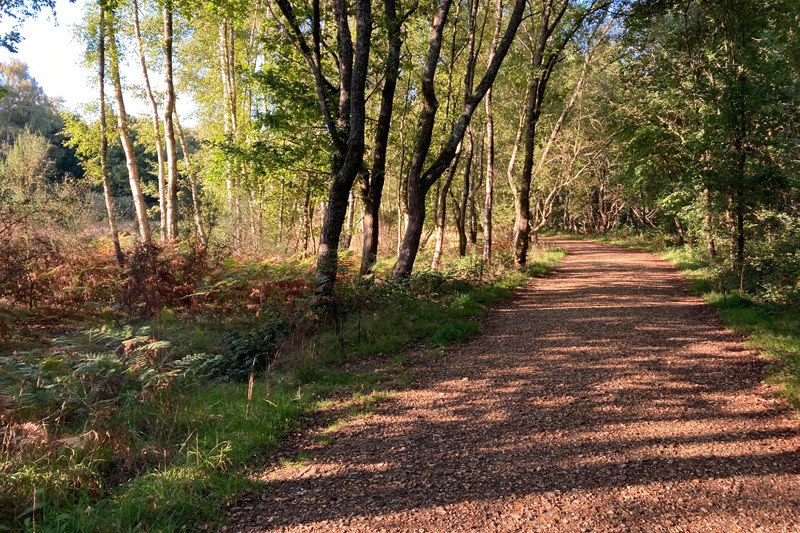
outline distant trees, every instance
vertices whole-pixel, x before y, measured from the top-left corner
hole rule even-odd
[[[8,145],[12,144],[17,135],[26,130],[49,136],[56,134],[62,128],[62,122],[57,104],[44,93],[42,89],[30,75],[25,64],[17,60],[12,60],[7,63],[0,64],[0,85],[4,91],[0,100],[0,135],[4,144]]]
[[[381,258],[395,259],[391,276],[400,281],[412,273],[420,253],[432,268],[442,268],[449,249],[460,256],[479,255],[484,267],[498,261],[526,268],[528,250],[540,231],[555,226],[574,231],[604,231],[623,226],[662,228],[684,242],[699,243],[741,277],[755,248],[749,242],[765,222],[797,213],[798,114],[797,6],[787,0],[640,2],[545,0],[441,0],[431,6],[405,0],[278,0],[262,3],[212,1],[202,4],[133,0],[129,2],[105,2],[105,72],[115,105],[103,108],[119,137],[87,133],[101,127],[94,118],[68,117],[65,133],[99,188],[101,139],[108,139],[108,187],[118,204],[133,204],[141,242],[158,219],[160,243],[189,239],[206,246],[224,245],[240,256],[315,255],[318,294],[333,295],[340,254],[360,251],[360,273],[369,276]],[[39,132],[63,121],[19,66],[7,75],[9,113],[0,112],[0,127],[11,140],[22,123]],[[98,3],[88,8],[82,37],[87,44],[87,61],[98,68]],[[127,114],[132,97],[147,103],[147,119]]]
[[[729,254],[738,273],[744,269],[748,228],[760,208],[783,210],[791,205],[786,194],[793,190],[791,176],[796,163],[797,144],[795,133],[797,121],[798,79],[778,31],[785,16],[798,10],[783,2],[752,0],[719,2],[707,0],[678,4],[634,19],[630,40],[642,52],[628,63],[630,75],[636,77],[637,107],[629,109],[628,118],[637,124],[635,146],[642,158],[639,165],[648,179],[670,179],[671,183],[661,187],[670,212],[676,215],[676,230],[688,223],[693,233],[702,228],[710,255],[715,253],[715,241],[720,233],[727,233]],[[667,158],[659,167],[643,165],[655,157]]]
[[[615,227],[660,228],[679,242],[703,248],[727,285],[745,289],[761,286],[764,278],[779,279],[773,272],[790,262],[771,259],[767,268],[761,239],[773,222],[784,228],[785,236],[769,233],[770,248],[796,239],[795,232],[779,220],[796,216],[800,203],[797,175],[800,80],[794,57],[793,33],[786,23],[799,20],[797,4],[770,0],[738,0],[734,2],[695,0],[688,2],[636,3],[597,60],[604,66],[587,77],[586,97],[577,105],[575,121],[567,124],[562,139],[571,145],[582,177],[566,185],[555,197],[552,221],[570,229],[605,231]],[[797,274],[784,269],[780,284],[796,284]]]

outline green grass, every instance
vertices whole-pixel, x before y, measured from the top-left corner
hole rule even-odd
[[[247,473],[265,460],[287,432],[297,428],[304,416],[317,411],[333,417],[320,442],[331,442],[333,429],[348,419],[368,415],[394,391],[409,386],[415,377],[407,367],[408,353],[403,349],[413,344],[434,355],[446,346],[469,339],[480,331],[479,319],[486,314],[487,307],[509,297],[515,289],[533,276],[548,274],[564,256],[563,250],[535,250],[527,274],[508,269],[498,276],[475,282],[476,261],[462,260],[451,263],[443,273],[423,272],[406,284],[383,287],[387,292],[366,302],[360,312],[350,309],[339,334],[331,327],[306,340],[307,353],[271,376],[267,386],[262,375],[256,382],[248,414],[247,384],[231,382],[183,386],[165,390],[149,401],[119,402],[104,421],[107,432],[93,451],[63,447],[57,460],[45,450],[35,460],[0,463],[0,508],[5,497],[17,498],[13,508],[0,509],[0,531],[10,528],[52,531],[177,531],[204,523],[219,524],[224,506],[258,485]],[[168,311],[163,313],[150,325],[181,354],[218,350],[223,328],[213,324],[186,323]],[[382,355],[388,357],[373,370],[361,373],[344,368],[341,363]]]
[[[289,381],[279,380],[272,384],[268,402],[265,398],[265,384],[256,385],[249,415],[245,416],[247,393],[247,384],[215,384],[202,387],[183,395],[165,411],[152,413],[162,427],[169,428],[170,435],[161,435],[161,444],[172,444],[173,448],[164,451],[163,465],[158,455],[159,450],[153,450],[155,466],[116,487],[104,497],[94,501],[87,493],[72,509],[43,503],[40,529],[56,531],[119,531],[142,530],[165,531],[180,530],[184,525],[216,520],[223,504],[253,485],[243,468],[248,462],[272,449],[285,432],[297,426],[301,415],[311,403],[309,395],[297,392]]]

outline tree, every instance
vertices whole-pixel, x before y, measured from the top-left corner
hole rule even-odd
[[[492,88],[487,91],[485,103],[486,123],[486,167],[484,213],[483,220],[484,237],[482,257],[487,266],[491,265],[492,255],[492,236],[495,166],[495,138]],[[497,0],[495,15],[495,27],[492,38],[489,59],[490,64],[492,60],[499,41],[503,11],[503,0]]]
[[[5,182],[11,184],[21,191],[27,190],[46,180],[47,176],[52,172],[52,161],[49,156],[51,145],[45,136],[39,133],[30,131],[23,131],[16,138],[14,143],[7,151],[0,167],[0,172],[3,176]]]
[[[108,146],[106,116],[105,83],[105,70],[106,66],[105,47],[106,36],[105,9],[101,1],[100,6],[98,30],[98,78],[100,115],[99,124],[100,134],[99,159],[103,190],[103,193],[110,233],[118,265],[123,266],[125,260],[120,243],[116,220],[114,201],[112,196],[108,160]]]
[[[165,140],[167,160],[167,182],[165,187],[166,199],[165,203],[166,213],[166,239],[171,242],[178,240],[178,221],[177,188],[178,177],[177,162],[177,149],[174,120],[176,96],[174,86],[172,62],[173,58],[173,5],[171,0],[167,0],[163,6],[163,47],[165,98],[164,123]]]
[[[307,34],[302,31],[293,6],[288,0],[277,0],[288,36],[293,40],[305,59],[315,81],[318,101],[331,142],[336,151],[331,166],[332,180],[328,194],[328,199],[321,236],[316,271],[317,293],[322,296],[331,296],[337,272],[339,243],[348,203],[349,193],[363,164],[365,127],[365,100],[372,28],[371,0],[355,0],[356,42],[354,47],[350,28],[347,3],[343,0],[333,0],[335,22],[337,33],[339,75],[338,86],[338,105],[334,107],[333,102],[336,87],[325,76],[321,57],[322,41],[321,13],[319,0],[313,0],[310,21],[311,45],[307,40]]]
[[[132,0],[132,13],[138,53],[143,77],[146,95],[151,107],[153,131],[157,161],[157,167],[160,221],[160,238],[162,242],[166,241],[168,224],[167,215],[167,196],[168,188],[166,183],[164,153],[160,124],[160,118],[158,104],[151,85],[140,24],[140,13],[138,0]]]
[[[524,0],[516,0],[503,36],[488,67],[477,86],[465,100],[462,110],[445,143],[432,163],[425,169],[425,163],[430,151],[431,139],[438,103],[436,97],[434,79],[439,61],[444,27],[451,5],[450,0],[441,0],[436,13],[430,37],[428,53],[424,66],[422,87],[423,109],[421,114],[416,146],[412,157],[408,181],[409,209],[409,219],[398,258],[393,271],[394,280],[402,280],[410,275],[418,252],[426,213],[425,196],[430,189],[439,179],[450,164],[463,138],[473,114],[481,100],[494,82],[501,65],[510,48],[522,19],[526,4]]]
[[[174,121],[181,147],[187,176],[189,181],[193,212],[193,218],[197,239],[204,248],[208,243],[208,238],[204,228],[196,176],[193,168],[189,151],[189,146],[179,120],[177,112],[174,112]]]
[[[588,6],[584,6],[577,2],[573,4],[568,0],[541,0],[539,16],[535,26],[528,34],[531,52],[530,57],[530,75],[525,108],[525,121],[524,150],[521,175],[517,178],[515,196],[516,221],[515,230],[515,262],[519,268],[524,268],[527,263],[527,254],[530,241],[531,221],[530,195],[533,174],[537,127],[552,73],[564,50],[587,19],[599,11],[607,9],[610,3],[594,0]]]
[[[400,70],[400,58],[402,43],[402,26],[405,19],[412,14],[416,6],[402,17],[398,16],[395,0],[384,0],[384,15],[388,44],[388,50],[385,63],[385,78],[381,94],[381,100],[374,140],[372,168],[370,174],[364,174],[361,183],[361,194],[364,205],[362,253],[360,272],[362,276],[368,274],[376,262],[378,248],[380,210],[385,178],[388,141],[392,118],[396,87]]]
[[[119,50],[117,45],[116,28],[117,22],[112,11],[108,11],[109,21],[106,27],[108,37],[110,70],[117,108],[118,131],[125,155],[131,192],[132,194],[140,241],[141,245],[151,245],[151,234],[139,171],[133,139],[130,132],[124,98],[120,68]]]

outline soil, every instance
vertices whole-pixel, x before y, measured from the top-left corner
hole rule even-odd
[[[762,382],[763,361],[720,323],[714,311],[689,292],[686,281],[673,267],[650,254],[584,241],[556,241],[570,252],[554,275],[533,282],[506,303],[492,310],[477,339],[454,347],[442,356],[417,360],[419,378],[411,388],[392,396],[369,416],[356,418],[325,433],[333,440],[320,449],[312,436],[298,441],[296,453],[311,449],[318,458],[298,466],[273,466],[263,473],[267,488],[231,508],[228,531],[641,531],[800,532],[800,426],[796,414]]]

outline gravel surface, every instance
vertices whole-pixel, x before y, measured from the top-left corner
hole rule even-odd
[[[229,531],[645,531],[800,532],[800,425],[795,414],[760,381],[763,363],[732,333],[724,329],[714,312],[688,291],[685,280],[669,265],[650,254],[582,241],[555,241],[570,252],[555,275],[534,282],[486,318],[481,336],[437,358],[423,358],[416,363],[419,377],[413,388],[395,395],[369,416],[352,420],[327,432],[333,442],[314,452],[318,459],[300,466],[273,467],[262,474],[269,486],[230,510]]]

